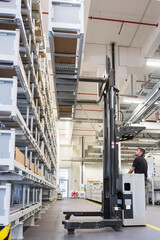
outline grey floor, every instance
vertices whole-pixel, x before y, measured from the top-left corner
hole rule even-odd
[[[47,212],[46,214],[42,215],[42,220],[36,221],[36,225],[39,225],[39,227],[29,227],[24,233],[24,239],[27,240],[54,240],[52,239],[59,240],[73,240],[71,239],[78,240],[118,240],[144,240],[142,239],[149,240],[160,240],[160,231],[147,226],[145,227],[123,227],[121,231],[117,232],[109,228],[94,230],[75,230],[75,234],[71,235],[68,235],[62,224],[63,219],[64,221],[63,211],[71,210],[72,211],[92,211],[100,210],[100,207],[81,199],[67,199],[63,200],[59,200],[55,203],[52,206]],[[160,229],[160,206],[147,206],[147,223]],[[83,222],[83,218],[79,218],[82,220]],[[71,218],[74,219],[74,217]]]

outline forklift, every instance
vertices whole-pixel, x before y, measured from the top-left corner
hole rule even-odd
[[[119,198],[120,195],[117,189],[118,181],[119,177],[118,162],[118,142],[133,139],[133,137],[146,128],[142,127],[120,126],[116,124],[116,114],[119,114],[116,111],[119,104],[119,90],[115,86],[115,44],[113,43],[111,44],[112,52],[112,69],[111,67],[110,58],[106,55],[106,77],[101,79],[99,78],[82,79],[82,81],[90,82],[91,81],[99,83],[99,99],[103,99],[103,111],[104,115],[103,120],[103,183],[102,202],[102,206],[101,211],[97,211],[93,212],[89,211],[85,212],[71,211],[63,212],[65,219],[62,223],[67,230],[69,234],[74,233],[75,229],[97,229],[101,228],[110,227],[117,231],[121,229],[123,224],[123,213],[122,215],[123,206],[122,201],[118,201],[123,199],[123,195],[120,200]],[[100,217],[103,219],[99,221],[71,221],[70,218],[72,215],[78,217]],[[83,99],[83,104],[85,101]],[[86,103],[88,103],[87,99]]]

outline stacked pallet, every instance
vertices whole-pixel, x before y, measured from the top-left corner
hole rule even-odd
[[[15,160],[24,166],[25,166],[25,156],[16,146],[15,151]],[[39,175],[40,177],[42,174],[41,170],[40,168],[36,168],[35,164],[34,164],[32,161],[30,165],[30,161],[27,157],[27,162],[26,167],[32,171],[33,172]]]

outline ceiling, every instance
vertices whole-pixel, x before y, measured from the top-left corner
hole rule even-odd
[[[156,27],[124,23],[123,27],[120,34],[118,34],[121,27],[121,23],[117,22],[88,19],[84,46],[84,55],[81,70],[81,76],[97,76],[101,77],[105,67],[105,55],[110,54],[108,45],[112,42],[115,42],[118,47],[125,47],[133,49],[134,47],[134,55],[137,49],[142,49],[145,42],[152,32]],[[153,0],[144,0],[140,1],[122,0],[120,5],[118,0],[113,1],[111,0],[92,0],[90,3],[90,9],[85,17],[85,19],[90,16],[120,20],[136,21],[146,23],[144,22],[156,24],[160,15],[160,2]],[[76,118],[102,119],[103,113],[103,105],[83,105],[83,112],[78,104],[77,109]],[[120,85],[122,90],[119,94],[126,94],[131,95],[131,84],[128,73],[132,65],[128,66],[120,66],[117,62],[117,68],[118,75],[116,77],[121,79]],[[91,99],[95,100],[97,97],[97,91],[96,84],[90,83],[79,83],[78,94],[78,99]],[[144,83],[144,73],[146,68],[144,64],[140,69],[135,67],[133,72],[134,76],[133,82],[134,86],[134,95],[138,95]],[[92,125],[89,123],[84,125],[84,129],[93,129]],[[95,128],[100,126],[100,124],[91,123],[96,126]],[[132,106],[132,111],[137,105]],[[149,73],[153,69],[147,69]]]
[[[120,20],[126,20],[131,21],[153,23],[157,23],[157,18],[159,17],[160,7],[160,3],[155,0],[140,0],[142,1],[137,0],[131,1],[133,0],[120,0],[122,1],[117,0],[111,1],[113,0],[92,0],[90,9],[89,16],[93,16],[102,18],[106,18]],[[121,46],[138,47],[142,47],[144,42],[150,31],[152,27],[143,25],[133,24],[124,23],[121,33],[122,34],[118,34],[121,27],[121,23],[108,21],[89,20],[87,30],[86,43],[108,44],[113,41],[117,44]]]
[[[85,77],[102,77],[105,71],[105,54],[111,55],[110,45],[111,41],[116,43],[116,78],[117,86],[120,90],[121,109],[126,120],[137,106],[137,104],[123,104],[123,95],[144,98],[146,95],[140,92],[149,93],[151,90],[147,84],[148,78],[148,74],[154,72],[156,69],[146,67],[146,58],[151,56],[152,58],[160,43],[160,27],[128,23],[124,23],[123,26],[121,21],[128,21],[155,24],[160,23],[160,1],[152,0],[113,0],[84,0],[84,41],[81,68],[81,76]],[[102,121],[103,117],[103,106],[102,102],[99,104],[77,104],[74,122],[68,121],[61,121],[57,122],[57,132],[61,142],[70,144],[71,139],[79,137],[92,138],[94,143],[96,133],[103,129]],[[97,85],[94,83],[88,83],[80,82],[78,89],[78,99],[83,100],[95,100],[98,98],[97,91]],[[122,152],[124,157],[129,156],[130,146],[132,147],[137,143],[132,141],[128,147],[124,142]],[[144,120],[157,121],[156,116],[157,111],[160,111],[158,106],[151,116]],[[87,18],[90,16],[100,18],[105,18],[115,20],[120,20],[120,22],[107,21],[91,19]],[[46,5],[46,1],[42,0],[43,11],[49,11]],[[158,143],[151,142],[150,147],[158,148]],[[53,110],[56,116],[56,103]],[[152,136],[153,138],[157,138],[158,133]],[[47,24],[46,15],[43,18]],[[54,90],[53,91],[53,99],[55,99]],[[146,133],[143,133],[144,139]]]

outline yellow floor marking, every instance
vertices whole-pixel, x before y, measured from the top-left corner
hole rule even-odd
[[[95,205],[101,207],[101,205],[99,204],[97,204],[93,202],[86,200],[85,201]]]
[[[39,227],[41,225],[34,225],[35,227]]]
[[[160,228],[158,228],[154,226],[147,224],[145,225],[149,227],[150,227],[159,231],[160,231]]]
[[[11,224],[7,225],[9,226],[3,226],[5,227],[1,230],[0,231],[0,239],[4,239],[7,238],[8,235],[10,231]]]

